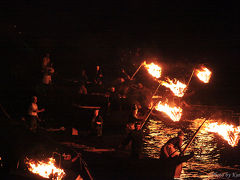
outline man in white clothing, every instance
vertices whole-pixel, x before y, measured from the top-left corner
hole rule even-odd
[[[32,97],[32,102],[30,106],[29,105],[28,114],[30,117],[30,130],[34,132],[36,132],[37,128],[37,124],[39,120],[40,123],[41,120],[39,118],[38,113],[41,112],[45,111],[45,109],[40,109],[39,111],[37,103],[37,97],[35,96]]]

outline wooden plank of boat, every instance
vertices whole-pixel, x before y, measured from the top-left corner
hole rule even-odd
[[[112,152],[116,150],[113,148],[108,149],[102,148],[96,148],[92,147],[94,148],[88,148],[84,149],[84,151],[91,152]]]
[[[83,144],[79,144],[72,142],[62,142],[60,143],[71,147],[82,149],[87,148],[88,148],[88,146]]]
[[[116,150],[113,148],[99,148],[91,147],[86,145],[73,143],[71,142],[64,142],[60,144],[64,144],[68,146],[73,146],[71,147],[82,149],[83,151],[92,152],[111,152]]]
[[[100,106],[84,106],[76,104],[73,104],[73,106],[84,109],[100,109]]]

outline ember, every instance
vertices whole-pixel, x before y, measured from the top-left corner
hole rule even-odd
[[[173,80],[176,82],[174,82],[168,78],[167,79],[168,82],[164,81],[160,81],[161,85],[162,85],[171,89],[171,90],[174,94],[175,95],[179,97],[183,97],[184,96],[184,92],[187,86],[188,85],[186,85],[175,79]]]
[[[46,178],[50,178],[52,176],[57,180],[61,180],[65,175],[65,173],[63,169],[58,168],[54,165],[55,161],[55,159],[51,158],[50,157],[48,162],[40,161],[35,161],[31,159],[28,159],[27,158],[26,163],[28,166],[28,170],[35,174],[37,174],[41,176]]]
[[[208,83],[211,77],[212,72],[208,69],[205,67],[201,67],[201,69],[196,69],[195,72],[196,70],[196,75],[202,82],[207,83]]]
[[[209,132],[213,132],[217,133],[221,136],[227,141],[228,141],[229,145],[233,146],[231,147],[237,146],[238,142],[240,137],[239,138],[240,130],[240,126],[236,127],[232,126],[234,125],[225,124],[211,123],[204,129]]]
[[[153,63],[149,64],[145,64],[147,63],[145,62],[143,63],[145,67],[146,67],[148,71],[152,76],[156,78],[160,78],[161,76],[161,67],[160,67],[157,65]]]
[[[160,101],[155,108],[158,112],[159,111],[166,113],[173,121],[179,121],[181,119],[182,113],[182,109],[179,107],[171,107],[167,104],[166,103],[164,104]]]

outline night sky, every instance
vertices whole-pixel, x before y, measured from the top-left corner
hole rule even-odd
[[[1,67],[2,79],[6,87],[12,87],[12,83],[7,76],[15,76],[23,78],[26,74],[31,76],[31,82],[36,75],[31,75],[41,63],[41,58],[45,52],[50,52],[59,73],[66,76],[76,76],[78,72],[78,68],[83,64],[88,67],[92,65],[101,64],[105,64],[105,67],[116,69],[116,66],[112,67],[110,65],[119,65],[119,49],[134,48],[148,48],[154,57],[159,55],[164,63],[174,64],[187,62],[192,64],[205,63],[212,69],[214,74],[212,82],[207,86],[199,86],[201,92],[205,92],[206,96],[210,96],[218,100],[224,98],[221,103],[228,99],[228,104],[238,105],[238,93],[240,89],[239,81],[240,49],[240,37],[239,10],[237,4],[229,2],[222,3],[218,1],[212,1],[207,3],[192,1],[193,2],[171,1],[171,2],[155,0],[156,1],[140,1],[136,0],[130,1],[125,0],[121,1],[97,1],[93,0],[83,1],[31,1],[29,0],[12,2],[5,0],[0,2],[1,12],[1,46],[6,65]]]

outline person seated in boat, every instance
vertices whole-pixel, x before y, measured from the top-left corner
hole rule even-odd
[[[160,156],[161,159],[165,159],[173,157],[180,154],[179,153],[178,151],[177,153],[177,148],[180,152],[181,154],[182,150],[181,147],[183,142],[184,136],[184,135],[183,131],[179,131],[178,134],[178,136],[170,139],[163,145],[161,149]]]

